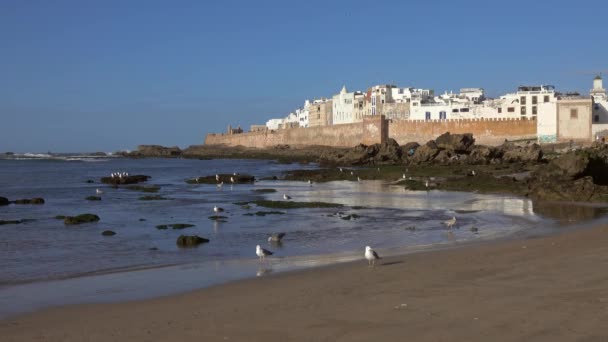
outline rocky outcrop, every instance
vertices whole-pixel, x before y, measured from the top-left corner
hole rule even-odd
[[[417,148],[414,154],[410,160],[411,163],[416,164],[429,162],[433,160],[440,152],[439,148],[435,142],[435,141],[431,140],[424,145]]]
[[[514,146],[509,144],[505,144],[500,147],[501,150],[504,151],[502,155],[502,161],[507,163],[518,162],[536,162],[540,161],[543,155],[540,145],[535,143],[533,144],[529,144],[522,146]]]
[[[116,232],[110,230],[106,230],[101,233],[102,236],[112,236],[116,235]]]
[[[194,247],[199,245],[203,243],[207,243],[211,240],[196,235],[190,236],[184,235],[180,235],[177,239],[176,244],[180,247]]]
[[[12,202],[15,204],[32,204],[37,205],[46,203],[44,202],[46,201],[42,198],[34,198],[30,199],[19,199]]]
[[[435,139],[435,143],[438,148],[445,150],[452,151],[457,153],[464,154],[469,153],[471,148],[474,144],[475,140],[471,133],[461,134],[450,134],[448,131]]]
[[[129,157],[144,157],[167,158],[176,158],[182,156],[182,152],[180,148],[176,146],[170,147],[166,147],[159,145],[139,145],[137,150],[123,155]]]
[[[131,176],[121,177],[102,177],[100,181],[105,184],[116,185],[135,184],[143,182],[145,182],[152,177],[145,175],[132,175],[134,176],[129,175]]]
[[[529,196],[537,200],[544,200],[593,201],[608,201],[608,147],[598,145],[591,148],[566,153],[537,169],[529,180]]]

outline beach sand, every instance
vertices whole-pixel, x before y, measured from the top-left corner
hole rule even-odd
[[[369,268],[365,259],[357,262],[273,275],[231,283],[180,295],[141,301],[112,304],[82,305],[49,309],[0,321],[0,341],[320,341],[608,341],[608,225],[546,237],[495,242],[446,250],[419,253],[383,259],[375,268]]]

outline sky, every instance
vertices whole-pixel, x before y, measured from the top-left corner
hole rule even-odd
[[[304,100],[332,96],[345,84],[349,90],[364,90],[376,84],[392,84],[435,89],[436,93],[468,87],[483,87],[487,95],[496,97],[525,84],[553,84],[560,91],[588,92],[596,72],[608,73],[608,46],[606,42],[608,1],[512,1],[495,4],[487,0],[435,1],[246,1],[0,0],[0,152],[82,152],[132,150],[142,143],[184,147],[203,143],[206,133],[224,132],[229,125],[247,128],[252,124],[264,124],[268,119],[282,117],[304,104]]]

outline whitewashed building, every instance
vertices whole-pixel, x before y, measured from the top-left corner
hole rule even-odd
[[[590,94],[593,101],[592,115],[593,115],[592,131],[594,136],[608,136],[608,98],[606,90],[603,87],[603,82],[600,74],[593,79],[593,89],[591,89]]]

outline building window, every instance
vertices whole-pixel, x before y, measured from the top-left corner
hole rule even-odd
[[[538,101],[537,100],[537,96],[532,96],[532,104],[535,105],[536,105]]]
[[[578,109],[574,108],[570,110],[570,119],[578,119]]]
[[[498,109],[498,113],[501,114],[502,113],[502,109],[500,106]]]
[[[453,113],[457,113],[460,111],[457,109],[458,108],[452,110]]]
[[[594,122],[597,122],[595,123],[599,122],[599,115],[594,115]]]
[[[532,114],[535,115],[537,114],[537,106],[532,106]]]
[[[526,98],[525,96],[521,96],[520,99],[520,104],[522,105],[526,105]]]
[[[525,106],[521,106],[520,109],[520,114],[522,115],[526,115],[526,108]]]
[[[425,115],[425,120],[430,120],[431,118],[431,112],[426,112]]]
[[[469,112],[469,108],[462,108],[461,107],[460,112]]]
[[[515,108],[513,107],[509,107],[508,106],[507,111],[511,113],[514,112],[515,112]]]
[[[445,111],[440,111],[439,116],[440,119],[445,120],[447,117],[447,115]]]
[[[546,95],[544,97],[544,102],[546,103],[550,101],[550,96]]]
[[[594,107],[595,110],[599,110],[599,104],[595,104]]]

